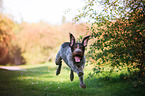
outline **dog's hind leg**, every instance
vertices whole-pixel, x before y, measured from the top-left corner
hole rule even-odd
[[[74,74],[71,68],[70,79],[72,82],[74,78]]]
[[[57,54],[55,61],[56,65],[59,65],[56,72],[56,75],[59,75],[61,70],[62,63],[61,59],[62,60],[61,56],[60,55],[60,50]]]
[[[61,74],[60,73],[62,64],[60,64],[57,69],[56,74],[57,75]]]

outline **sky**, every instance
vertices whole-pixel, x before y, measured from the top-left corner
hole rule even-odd
[[[36,23],[42,21],[49,23],[49,24],[58,25],[62,23],[62,17],[65,16],[67,22],[72,22],[72,18],[76,15],[78,14],[77,8],[78,10],[84,6],[84,0],[3,0],[3,7],[4,13],[11,15],[13,20],[19,23],[21,23],[23,21],[30,23]],[[71,11],[67,12],[70,8]]]

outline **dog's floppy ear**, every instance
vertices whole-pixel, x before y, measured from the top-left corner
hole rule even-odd
[[[85,36],[82,42],[83,46],[85,46],[86,47],[90,36],[86,36],[86,38]]]
[[[75,38],[70,32],[70,45],[68,46],[72,47],[75,43]]]

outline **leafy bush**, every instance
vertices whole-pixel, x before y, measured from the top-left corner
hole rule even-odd
[[[143,78],[145,69],[145,2],[142,0],[98,0],[100,1],[92,0],[88,0],[87,2],[86,0],[86,5],[83,9],[84,11],[74,18],[77,20],[77,21],[82,19],[80,18],[89,18],[89,22],[93,22],[91,27],[92,33],[92,37],[95,38],[95,42],[91,45],[90,50],[87,55],[92,64],[95,64],[94,73],[96,73],[102,70],[105,70],[107,65],[112,67],[107,68],[112,72],[115,68],[120,69],[121,71],[122,67],[127,67],[128,71],[132,76],[134,74],[132,73],[137,73],[139,77],[139,78]],[[98,13],[97,7],[100,6],[98,9],[101,10],[102,9],[101,13],[100,11]]]

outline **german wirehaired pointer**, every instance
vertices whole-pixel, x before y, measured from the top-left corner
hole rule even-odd
[[[73,71],[77,73],[79,77],[80,85],[81,88],[86,88],[86,86],[83,80],[84,71],[83,73],[83,71],[85,63],[85,54],[84,56],[85,47],[86,47],[90,36],[86,36],[83,40],[82,43],[75,43],[75,39],[73,35],[70,32],[70,42],[66,42],[62,44],[60,49],[58,53],[57,54],[55,61],[56,65],[59,65],[57,71],[56,70],[56,75],[59,75],[61,70],[62,62],[61,60],[63,59],[66,64],[71,68],[70,79],[72,82],[74,78],[74,76]]]

